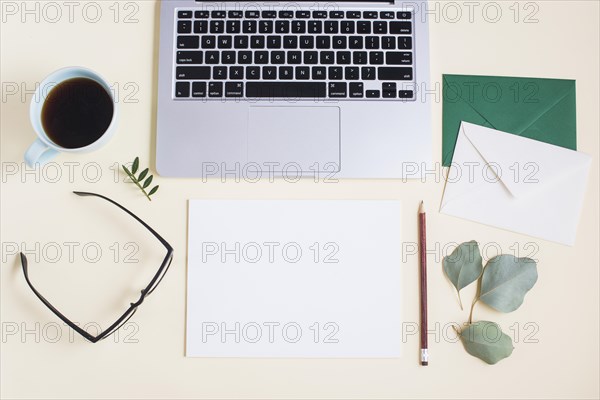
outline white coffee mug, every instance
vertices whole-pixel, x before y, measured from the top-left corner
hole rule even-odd
[[[46,163],[60,152],[75,153],[87,152],[95,150],[106,144],[114,134],[116,130],[118,110],[113,93],[107,81],[94,71],[83,67],[66,67],[54,72],[44,79],[36,90],[30,105],[30,117],[31,123],[37,135],[37,139],[27,150],[24,157],[26,162],[30,167],[36,164],[42,165]],[[95,81],[103,87],[111,98],[113,105],[113,112],[112,119],[108,127],[105,131],[97,140],[90,144],[83,147],[75,148],[65,148],[53,142],[48,136],[44,129],[42,122],[42,110],[45,102],[48,95],[55,86],[63,82],[73,78],[88,78]]]

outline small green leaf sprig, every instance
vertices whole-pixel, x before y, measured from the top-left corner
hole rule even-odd
[[[502,331],[498,324],[488,321],[479,321],[473,322],[473,311],[476,303],[481,302],[500,312],[508,313],[518,309],[524,301],[525,294],[533,287],[538,278],[536,262],[529,258],[519,258],[512,255],[503,254],[489,259],[484,269],[479,248],[476,240],[460,244],[449,256],[444,257],[442,264],[445,274],[456,290],[461,308],[460,290],[477,280],[477,293],[471,304],[471,308],[468,321],[465,328],[459,331],[455,328],[467,352],[489,364],[494,364],[512,354],[513,348],[512,339]]]
[[[125,172],[128,176],[138,187],[143,193],[150,202],[151,200],[151,196],[157,192],[159,188],[159,185],[154,186],[148,193],[146,190],[151,184],[153,180],[153,175],[149,174],[149,169],[147,168],[140,172],[140,173],[136,178],[136,174],[139,168],[139,157],[136,157],[132,164],[131,171],[124,165],[122,167]]]

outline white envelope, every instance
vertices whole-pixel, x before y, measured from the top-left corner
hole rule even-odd
[[[568,245],[574,244],[592,158],[586,154],[462,121],[452,162],[449,170],[440,211],[442,213],[455,216]]]

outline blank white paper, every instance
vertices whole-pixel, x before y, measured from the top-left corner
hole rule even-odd
[[[274,201],[252,200],[189,200],[186,356],[198,357],[399,357],[401,348],[401,209],[399,201],[310,200]]]

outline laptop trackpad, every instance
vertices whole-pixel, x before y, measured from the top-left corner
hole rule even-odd
[[[340,163],[340,107],[268,106],[250,106],[249,111],[248,154],[248,162],[260,164],[262,170],[277,171],[283,171],[287,173],[294,173],[299,170],[309,172],[323,171],[330,172],[338,171]]]

